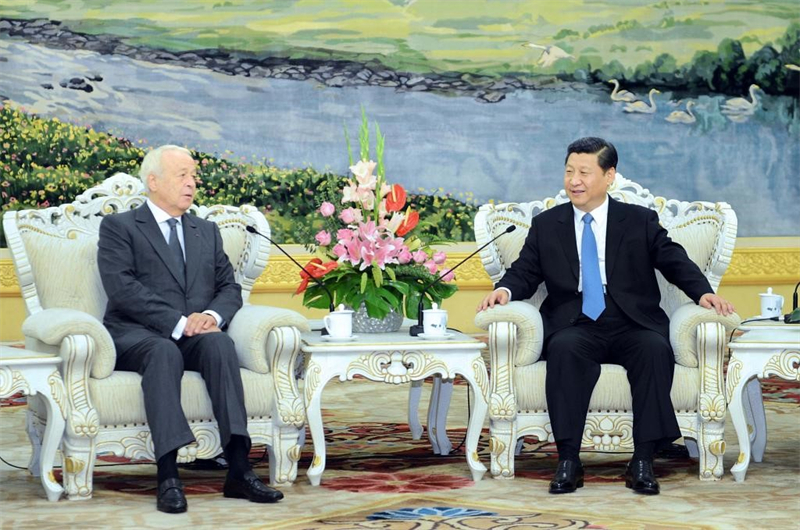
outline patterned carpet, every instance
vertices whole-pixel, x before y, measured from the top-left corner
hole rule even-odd
[[[190,504],[189,513],[167,517],[155,510],[155,467],[148,463],[129,463],[113,456],[100,456],[95,474],[95,493],[92,501],[47,503],[39,480],[4,464],[0,468],[0,520],[3,528],[53,528],[71,525],[87,528],[153,528],[184,527],[326,529],[381,528],[420,529],[666,529],[795,528],[800,512],[800,452],[796,449],[800,438],[800,384],[768,380],[764,385],[770,439],[763,463],[752,463],[745,483],[735,483],[728,472],[720,482],[699,482],[696,463],[690,459],[656,460],[663,493],[655,497],[636,496],[626,490],[622,476],[628,455],[585,453],[586,486],[573,495],[549,496],[546,489],[556,463],[551,446],[527,439],[514,480],[493,480],[488,473],[479,483],[473,483],[461,450],[447,457],[433,455],[426,440],[412,441],[404,415],[408,387],[390,387],[361,380],[348,383],[330,382],[323,396],[329,461],[320,487],[311,487],[305,475],[312,456],[310,442],[304,448],[298,479],[294,486],[283,488],[286,497],[279,505],[256,505],[220,496],[225,470],[185,468],[181,471]],[[30,452],[24,428],[24,398],[6,399],[0,412],[0,456],[10,463],[25,466]],[[447,432],[455,448],[463,439],[466,422],[466,387],[456,387]],[[726,471],[733,464],[739,448],[732,428],[727,429]],[[482,460],[488,466],[487,430],[478,448]],[[266,457],[255,465],[260,476],[268,476]],[[255,447],[250,457],[257,461],[264,456],[264,447]],[[374,403],[380,391],[381,410],[357,405]],[[426,385],[422,402],[425,407],[430,385]]]

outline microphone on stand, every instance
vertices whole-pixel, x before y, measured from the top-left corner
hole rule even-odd
[[[264,238],[277,248],[296,265],[308,275],[310,279],[314,281],[318,285],[328,294],[330,302],[329,305],[329,312],[335,312],[334,297],[330,291],[319,278],[314,277],[310,272],[290,255],[277,243],[267,236],[261,233],[252,225],[247,225],[245,228],[247,232],[258,235]],[[327,335],[327,331],[324,327],[321,331],[321,335]]]
[[[420,293],[420,300],[418,306],[418,323],[410,327],[409,332],[411,336],[417,336],[424,332],[423,321],[423,307],[424,295],[430,287],[442,280],[443,276],[440,276],[425,286]],[[452,272],[482,250],[502,236],[512,232],[518,228],[514,225],[509,225],[504,231],[480,247],[453,267],[449,272]]]

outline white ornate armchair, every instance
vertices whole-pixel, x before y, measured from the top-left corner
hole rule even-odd
[[[103,216],[133,209],[145,202],[141,180],[119,173],[80,195],[75,202],[42,210],[7,211],[3,222],[28,314],[22,328],[27,349],[60,353],[63,359],[62,372],[66,388],[67,422],[62,448],[65,489],[70,499],[91,498],[95,455],[106,452],[135,459],[153,458],[153,445],[146,419],[139,373],[114,370],[116,355],[112,339],[101,323],[107,300],[100,279],[97,263],[98,228]],[[305,419],[303,402],[296,385],[295,370],[300,344],[300,332],[308,330],[307,320],[296,312],[248,304],[250,290],[268,262],[270,243],[244,230],[247,225],[254,225],[260,232],[269,234],[268,222],[256,208],[224,206],[192,207],[191,213],[218,223],[227,253],[233,265],[245,304],[229,325],[228,332],[234,340],[241,367],[249,429],[253,442],[269,445],[270,483],[287,485],[295,481],[300,450],[297,437]],[[205,386],[199,373],[186,371],[182,381],[182,406],[198,443],[179,449],[179,462],[212,457],[221,452],[220,438]],[[34,400],[29,406],[28,429],[34,451],[31,470],[37,459],[44,423],[45,408]]]
[[[475,321],[478,326],[489,331],[490,363],[490,433],[491,471],[495,478],[514,478],[514,457],[525,435],[533,435],[542,441],[553,441],[545,397],[546,362],[542,360],[543,328],[539,307],[547,294],[543,283],[535,295],[527,301],[514,301],[477,314]],[[739,322],[738,316],[720,317],[716,312],[699,307],[657,273],[662,295],[661,306],[670,317],[670,340],[675,353],[676,362],[671,396],[679,424],[691,455],[699,458],[699,477],[705,480],[718,480],[723,474],[722,458],[725,448],[723,436],[726,411],[723,364],[727,335]],[[737,217],[727,203],[685,202],[655,197],[647,190],[618,174],[609,192],[614,199],[648,207],[658,212],[661,224],[667,229],[672,239],[682,244],[690,257],[703,271],[715,291],[731,259],[737,228]],[[601,367],[601,375],[593,393],[582,441],[582,447],[603,451],[633,450],[631,390],[622,366],[608,364]],[[480,246],[513,224],[521,229],[501,238],[481,252],[482,263],[493,281],[498,281],[519,255],[533,215],[569,200],[563,190],[557,196],[527,203],[510,203],[482,206],[475,218],[476,243]]]

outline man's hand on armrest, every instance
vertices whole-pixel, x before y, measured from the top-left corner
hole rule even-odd
[[[733,304],[716,294],[712,293],[707,293],[702,296],[697,304],[704,308],[709,309],[713,308],[719,315],[727,316],[735,312]]]
[[[498,288],[486,296],[477,308],[477,313],[493,307],[497,304],[502,305],[506,305],[510,299],[510,292],[504,288]]]

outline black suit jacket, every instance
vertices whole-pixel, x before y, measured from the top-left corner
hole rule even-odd
[[[622,203],[610,198],[606,239],[606,267],[607,293],[629,318],[640,325],[669,337],[669,319],[659,305],[661,297],[654,270],[659,270],[669,282],[677,286],[697,304],[702,294],[714,292],[701,270],[691,261],[683,247],[671,240],[664,228],[660,226],[656,212],[644,207]],[[495,287],[507,287],[515,300],[529,299],[535,292],[540,283],[544,281],[548,294],[540,308],[545,328],[545,338],[573,323],[581,313],[582,295],[578,292],[579,264],[574,225],[574,212],[570,202],[540,213],[534,217],[527,237],[519,257]]]
[[[98,248],[98,264],[102,282],[109,300],[104,321],[120,354],[153,334],[169,339],[181,316],[210,309],[219,314],[225,323],[229,323],[242,304],[241,288],[236,282],[231,264],[223,249],[222,239],[216,224],[185,213],[180,220],[184,231],[186,286],[179,280],[180,276],[165,239],[148,206],[143,205],[135,210],[105,217],[100,225]]]

